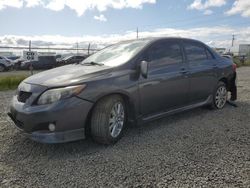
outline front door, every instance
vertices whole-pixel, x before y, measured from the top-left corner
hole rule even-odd
[[[156,114],[162,112],[181,107],[187,104],[187,95],[188,91],[189,83],[187,76],[187,67],[183,60],[183,52],[181,46],[179,42],[173,39],[168,39],[156,42],[153,44],[144,52],[142,60],[147,61],[149,65],[148,68],[148,77],[146,78],[141,77],[139,81],[140,100],[141,108],[141,115],[148,116]]]

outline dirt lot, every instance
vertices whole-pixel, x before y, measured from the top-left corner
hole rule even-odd
[[[96,144],[89,140],[57,145],[45,145],[33,142],[26,138],[17,131],[6,115],[10,99],[14,92],[0,92],[0,187],[167,187],[250,187],[250,67],[238,69],[238,85],[239,93],[238,108],[227,105],[222,111],[213,111],[203,108],[197,109],[169,117],[143,125],[128,128],[120,142],[113,146],[104,146]]]

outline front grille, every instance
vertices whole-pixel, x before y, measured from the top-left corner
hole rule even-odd
[[[19,102],[25,103],[29,98],[32,94],[31,92],[19,91],[18,93],[18,97],[17,98]]]

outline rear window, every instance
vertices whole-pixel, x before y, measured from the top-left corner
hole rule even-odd
[[[185,43],[184,46],[186,52],[187,60],[190,61],[196,61],[207,60],[208,58],[207,59],[207,54],[204,46],[198,44],[192,43]]]
[[[214,57],[211,52],[207,49],[206,48],[207,58],[210,59],[214,59]]]

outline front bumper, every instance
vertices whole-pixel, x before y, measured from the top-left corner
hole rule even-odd
[[[85,126],[87,119],[88,114],[93,104],[93,103],[84,100],[76,97],[69,98],[49,105],[42,105],[34,106],[25,104],[18,101],[16,96],[14,96],[10,109],[9,117],[13,120],[17,128],[21,130],[24,134],[33,140],[38,142],[45,143],[62,143],[86,138],[85,137]],[[55,131],[50,131],[48,127],[50,123],[55,124]]]

